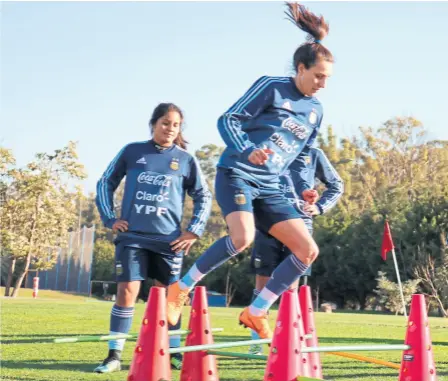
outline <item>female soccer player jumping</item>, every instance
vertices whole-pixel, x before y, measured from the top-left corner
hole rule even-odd
[[[301,5],[287,2],[288,9],[287,14],[292,22],[308,34],[308,41],[297,48],[292,60],[297,74],[293,77],[262,77],[226,112],[218,119],[218,129],[227,146],[220,159],[216,179],[216,198],[227,223],[229,235],[219,239],[201,256],[182,279],[168,288],[167,320],[172,324],[176,323],[190,291],[204,276],[249,246],[255,236],[255,221],[263,223],[269,233],[289,248],[293,254],[287,258],[276,268],[267,284],[250,306],[245,308],[239,318],[241,323],[257,332],[261,338],[271,338],[272,334],[267,317],[267,311],[280,295],[303,274],[318,255],[318,248],[299,213],[288,201],[279,187],[279,178],[306,147],[310,147],[315,139],[322,121],[323,112],[321,104],[314,96],[320,89],[324,88],[332,70],[333,57],[329,50],[322,45],[322,40],[328,33],[329,28],[323,17],[318,17]]]

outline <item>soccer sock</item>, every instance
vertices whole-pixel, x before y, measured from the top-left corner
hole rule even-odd
[[[231,258],[239,253],[239,252],[234,246],[229,235],[219,239],[213,244],[200,256],[196,262],[180,281],[179,285],[182,290],[186,289],[191,290],[203,277],[216,268],[220,266]]]
[[[111,313],[110,326],[110,335],[127,334],[131,328],[134,312],[134,307],[120,307],[115,304],[112,309]],[[109,354],[113,351],[122,351],[124,347],[125,339],[119,339],[115,340],[109,340]]]
[[[252,340],[256,340],[260,339],[260,338],[257,332],[253,330],[251,330],[251,338]],[[252,302],[256,299],[260,292],[259,290],[255,289],[253,291]]]
[[[173,336],[169,336],[169,347],[172,348],[176,348],[180,347],[181,339],[181,335],[171,335]],[[168,324],[168,330],[171,331],[179,330],[181,327],[181,317],[180,317],[178,322],[174,325]]]
[[[297,258],[291,254],[275,269],[270,279],[258,296],[249,306],[249,310],[252,315],[260,316],[267,312],[274,302],[278,299],[281,294],[289,288],[291,284],[298,280],[303,273],[307,270],[308,266],[304,264]]]

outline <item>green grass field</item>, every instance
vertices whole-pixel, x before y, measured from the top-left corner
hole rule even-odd
[[[128,368],[131,361],[135,341],[128,341],[124,353],[124,371],[108,375],[93,374],[92,370],[104,358],[107,351],[107,343],[51,344],[37,342],[47,337],[51,338],[81,335],[107,334],[112,303],[77,296],[45,291],[40,292],[38,299],[33,300],[28,290],[23,290],[20,297],[15,300],[1,298],[1,321],[2,345],[1,380],[39,381],[94,380],[126,380]],[[397,316],[369,314],[339,313],[328,314],[315,313],[320,345],[383,344],[403,344],[405,329],[405,318]],[[393,369],[334,356],[321,354],[325,379],[332,380],[392,381],[398,379],[398,371]],[[218,364],[221,381],[263,381],[265,363],[255,360],[227,359],[219,358]],[[224,332],[215,334],[215,342],[224,341],[247,340],[249,332],[237,325],[238,308],[211,308],[212,326],[225,328]],[[439,318],[429,318],[439,381],[448,380],[448,320]],[[401,352],[363,352],[359,354],[399,363],[401,359]],[[132,332],[138,332],[145,306],[141,303],[137,305]],[[179,380],[179,372],[173,372],[173,380]],[[230,350],[243,352],[248,348],[244,347]],[[271,316],[272,322],[277,314],[274,310]],[[184,319],[183,328],[187,327],[187,319]]]

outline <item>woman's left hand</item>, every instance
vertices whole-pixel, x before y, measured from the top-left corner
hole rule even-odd
[[[303,208],[306,213],[311,216],[315,216],[320,214],[320,210],[319,209],[316,205],[317,204],[312,204],[306,203]]]
[[[172,250],[177,253],[184,251],[184,255],[188,255],[192,245],[195,243],[198,238],[198,236],[192,232],[186,231],[181,234],[178,238],[170,243]]]

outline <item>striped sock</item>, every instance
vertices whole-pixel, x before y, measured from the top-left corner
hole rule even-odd
[[[256,340],[260,339],[259,335],[253,330],[251,330],[251,338],[252,340]],[[260,292],[259,290],[255,289],[253,290],[253,294],[252,301],[254,301],[256,299]]]
[[[198,270],[196,263],[190,269],[179,282],[180,289],[183,290],[187,289],[190,290],[206,275],[202,273]]]
[[[180,279],[179,285],[182,291],[186,289],[191,290],[203,277],[216,268],[220,266],[231,258],[239,253],[239,252],[234,246],[229,236],[225,236],[218,240],[201,255],[193,266],[181,280]]]
[[[134,307],[122,307],[114,305],[111,312],[110,327],[110,335],[127,334],[131,328],[134,312]],[[116,340],[109,340],[109,349],[122,351],[125,343],[125,339],[120,339]]]
[[[271,278],[255,300],[252,303],[249,307],[249,310],[252,315],[259,316],[265,314],[282,293],[288,289],[294,282],[298,280],[303,273],[307,270],[308,266],[304,264],[297,258],[293,255],[289,255],[274,271]]]

